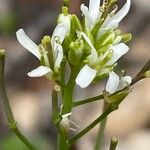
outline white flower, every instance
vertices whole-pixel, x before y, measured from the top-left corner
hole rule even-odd
[[[85,17],[85,23],[88,28],[92,30],[92,29],[97,22],[101,15],[100,8],[100,4],[101,0],[90,0],[89,3],[89,8],[83,4],[81,4],[81,10]]]
[[[85,33],[81,32],[80,34],[81,34],[90,47],[91,49],[91,54],[87,57],[87,61],[88,61],[86,65],[82,68],[76,78],[76,84],[83,88],[87,87],[93,80],[96,77],[97,73],[101,73],[101,70],[97,70],[95,66],[102,62],[109,53],[111,49],[112,52],[112,56],[111,59],[107,62],[105,63],[103,67],[111,66],[112,65],[122,56],[126,53],[127,53],[129,49],[127,45],[123,43],[120,43],[112,46],[102,55],[98,56],[97,52],[95,48],[91,42],[90,40]],[[102,72],[106,72],[106,70],[109,74],[108,69],[103,68],[102,71]]]
[[[47,53],[46,49],[43,54],[41,53],[40,53],[38,45],[35,44],[25,33],[23,29],[19,29],[16,33],[17,38],[21,45],[23,46],[30,52],[34,55],[41,61],[41,59],[42,55],[45,61],[45,66],[40,66],[32,71],[28,73],[28,76],[33,77],[40,77],[49,74],[51,76],[53,71],[51,69],[49,65]],[[56,68],[60,68],[60,65],[63,58],[63,49],[61,45],[64,39],[67,32],[67,28],[66,26],[62,24],[58,24],[55,29],[53,34],[51,42],[53,54],[54,60],[54,67]]]
[[[130,9],[131,5],[131,0],[127,0],[123,7],[113,16],[112,17],[110,16],[107,17],[100,29],[98,35],[101,36],[109,30],[111,29],[115,29],[117,28],[119,24],[125,16],[126,16]]]
[[[119,80],[119,77],[116,73],[112,71],[112,72],[109,73],[109,77],[106,85],[106,91],[112,94],[117,91],[122,89],[130,84],[131,84],[132,80],[133,79],[129,76],[127,76],[121,77]]]

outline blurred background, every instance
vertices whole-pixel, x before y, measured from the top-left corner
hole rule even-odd
[[[62,1],[60,0],[0,0],[0,48],[6,49],[6,72],[5,76],[7,89],[10,102],[16,119],[20,128],[29,139],[42,150],[56,150],[56,133],[51,121],[51,83],[45,78],[28,78],[27,73],[38,65],[38,60],[18,43],[16,39],[15,32],[22,27],[32,40],[38,43],[44,34],[51,34],[56,24],[56,17],[60,12]],[[150,79],[145,79],[138,83],[133,87],[132,92],[121,105],[120,108],[109,116],[105,134],[105,139],[104,150],[108,150],[108,143],[111,136],[117,136],[119,139],[119,144],[117,150],[150,150]],[[133,35],[133,40],[129,43],[130,51],[127,55],[123,57],[119,66],[128,71],[126,72],[133,77],[146,62],[150,57],[150,5],[149,0],[132,0],[132,6],[130,12],[120,25],[120,29],[124,32],[131,32]],[[0,150],[28,150],[8,128],[5,113],[1,101],[0,102]],[[89,105],[82,106],[74,110],[72,119],[80,126],[79,131],[85,127],[101,113],[101,102],[96,102]],[[76,144],[72,149],[79,150],[92,150],[96,139],[96,134],[98,131],[98,126],[97,126],[79,141]],[[76,89],[75,98],[80,99],[97,95],[103,90],[104,83],[93,85],[84,90],[77,87]],[[81,13],[79,8],[81,3],[88,4],[88,0],[71,0],[71,12],[76,14],[81,18]],[[125,3],[125,0],[117,0],[120,7]]]

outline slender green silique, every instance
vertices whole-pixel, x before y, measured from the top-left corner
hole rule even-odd
[[[12,129],[12,130],[25,145],[31,150],[37,150],[29,141],[20,131],[17,126],[17,124],[15,120],[12,112],[11,107],[9,103],[8,96],[7,98],[7,93],[5,88],[4,77],[5,56],[5,52],[4,50],[0,50],[0,99],[2,100],[4,107],[8,122],[9,122],[9,128]]]

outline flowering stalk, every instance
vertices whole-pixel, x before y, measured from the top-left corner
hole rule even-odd
[[[51,37],[47,35],[43,37],[40,44],[35,44],[25,33],[23,29],[19,29],[16,33],[17,38],[21,45],[25,47],[30,52],[39,60],[39,67],[28,73],[28,76],[33,77],[40,77],[44,76],[54,84],[52,95],[52,120],[58,131],[58,138],[57,149],[69,150],[71,145],[75,143],[79,139],[99,123],[101,123],[101,128],[98,135],[96,147],[95,149],[98,150],[101,146],[107,117],[112,111],[116,110],[124,99],[130,92],[130,87],[142,78],[150,76],[149,66],[149,62],[134,79],[124,74],[120,76],[116,74],[115,69],[118,60],[130,50],[126,43],[131,40],[132,37],[130,33],[123,33],[119,30],[117,28],[122,20],[127,14],[131,5],[131,0],[127,0],[123,7],[118,12],[115,4],[117,0],[104,0],[103,2],[100,0],[89,0],[89,7],[88,7],[81,3],[81,10],[84,17],[83,22],[74,14],[69,14],[69,0],[63,0],[62,12],[58,18],[58,22]],[[76,125],[71,119],[72,111],[75,107],[103,99],[104,107],[102,114],[88,126],[70,139],[69,134],[71,129],[76,130],[70,126],[73,124]],[[79,101],[73,100],[74,91],[76,84],[82,88],[86,88],[91,84],[99,81],[107,77],[108,77],[105,89],[103,94],[98,96]],[[67,63],[71,71],[68,81],[65,74]],[[58,95],[61,95],[61,105],[59,110]],[[111,148],[113,148],[113,142]]]
[[[72,106],[73,100],[72,102],[74,90],[75,84],[75,79],[77,75],[78,71],[75,67],[74,69],[71,70],[71,74],[67,85],[66,85],[62,91],[62,99],[63,103],[61,115],[69,113],[72,111],[72,108],[73,104]],[[60,150],[62,147],[66,150],[69,149],[68,142],[68,133],[69,129],[68,131],[64,133],[62,131],[58,138],[59,148]]]
[[[4,81],[4,73],[5,57],[5,51],[0,49],[0,91],[1,99],[4,105],[5,111],[9,125],[9,127],[18,137],[30,150],[36,150],[36,149],[28,140],[20,131],[17,126],[17,122],[15,120],[12,112],[11,107],[9,103],[9,102],[6,91]]]

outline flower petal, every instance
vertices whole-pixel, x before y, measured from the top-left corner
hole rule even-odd
[[[90,84],[93,80],[95,77],[97,73],[98,72],[87,65],[85,65],[80,71],[77,77],[76,78],[76,84],[80,86],[81,88],[85,88],[90,85]]]
[[[85,23],[88,28],[91,28],[92,25],[90,21],[90,16],[89,12],[88,7],[83,4],[81,4],[80,8],[82,12],[85,17]]]
[[[90,21],[92,21],[93,25],[95,25],[98,18],[100,14],[100,4],[101,0],[90,0],[89,5],[89,9]]]
[[[80,33],[88,44],[91,48],[91,53],[88,57],[89,64],[91,65],[95,64],[96,60],[97,62],[98,56],[97,51],[96,50],[92,43],[88,37],[84,32],[80,32]]]
[[[117,90],[121,90],[122,89],[130,84],[131,84],[132,80],[132,77],[128,76],[124,76],[126,77],[122,77],[120,80]]]
[[[131,0],[127,0],[126,2],[119,12],[117,12],[117,14],[112,17],[112,20],[116,20],[116,23],[119,24],[119,23],[127,14],[128,13],[131,6]]]
[[[112,58],[108,61],[106,65],[111,65],[115,63],[119,58],[128,52],[129,48],[126,44],[122,43],[120,43],[114,46],[111,46],[110,50],[111,48],[113,50],[113,54]]]
[[[41,77],[47,74],[48,73],[52,72],[52,71],[49,67],[43,66],[39,66],[39,67],[35,69],[28,73],[28,76],[31,77]]]
[[[110,18],[109,19],[105,25],[107,27],[112,29],[116,28],[122,19],[126,16],[129,11],[131,4],[131,0],[127,0],[127,1],[120,11],[112,17]]]
[[[57,48],[53,51],[55,51],[55,68],[60,68],[60,65],[62,61],[63,57],[63,49],[61,45],[56,43],[56,47],[54,48]]]
[[[109,73],[109,77],[106,85],[106,91],[112,94],[113,93],[116,91],[119,83],[119,77],[116,73],[112,71],[112,72]]]
[[[53,43],[57,40],[54,38],[59,38],[60,42],[61,43],[62,43],[65,37],[67,31],[67,27],[66,26],[62,24],[58,24],[54,30],[52,37],[52,46],[55,44]]]
[[[59,23],[67,27],[67,31],[66,31],[68,35],[70,32],[71,23],[70,19],[70,15],[66,15],[62,14],[59,16]]]
[[[41,59],[41,55],[38,49],[38,47],[25,33],[23,29],[19,29],[16,33],[17,38],[21,45],[24,47],[34,55],[40,60]]]

